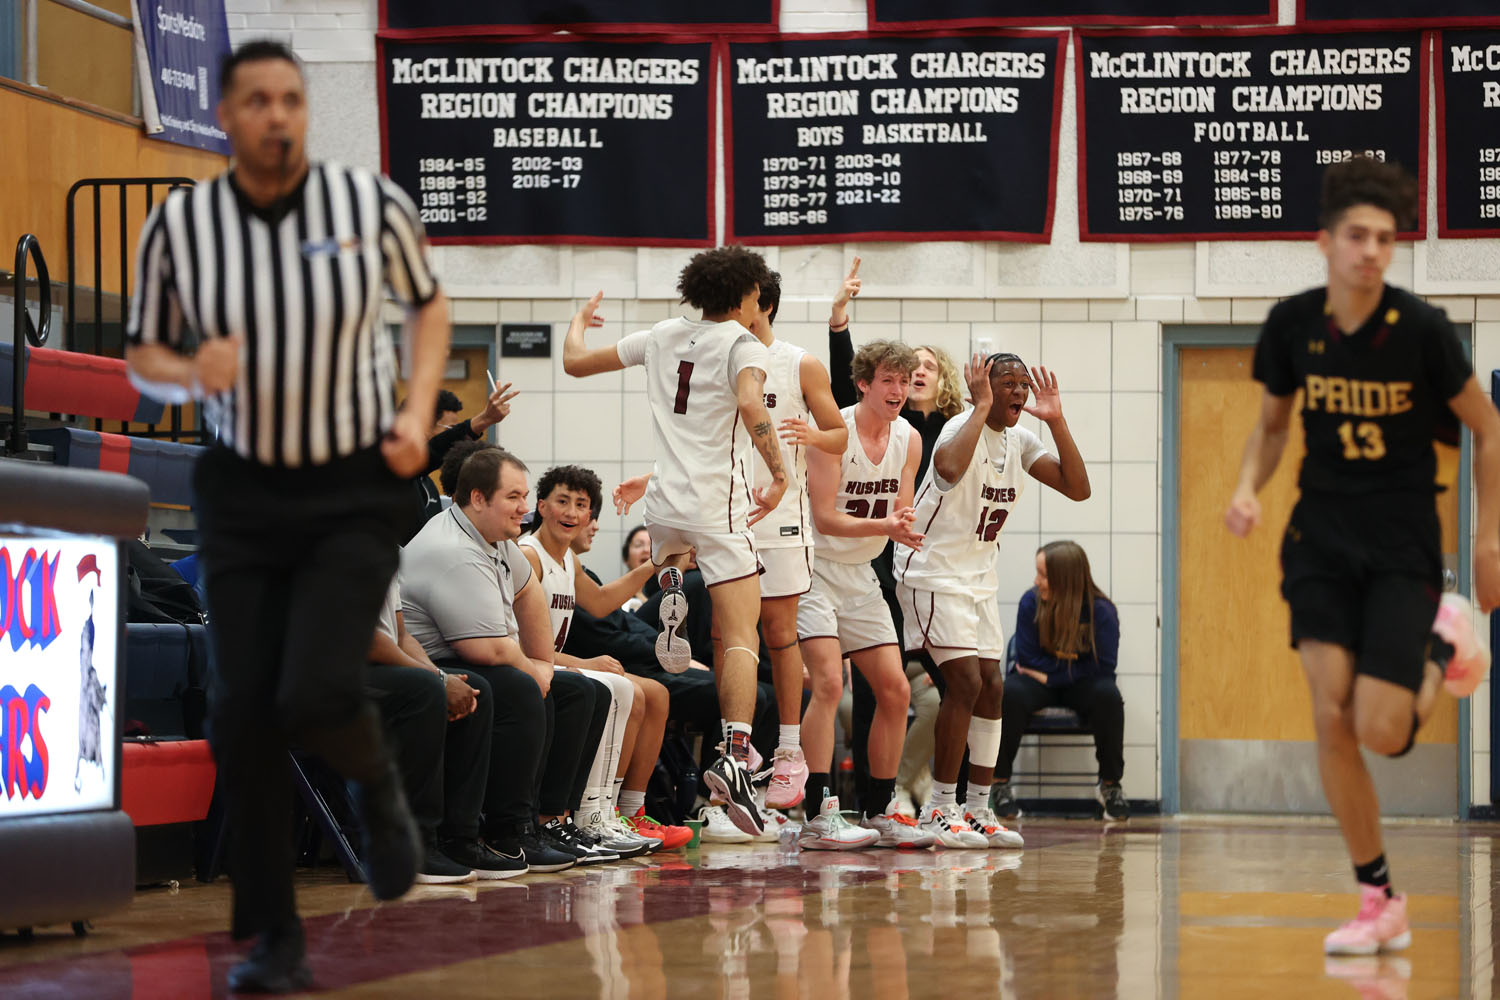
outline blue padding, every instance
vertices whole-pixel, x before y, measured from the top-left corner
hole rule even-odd
[[[165,412],[165,404],[144,395],[139,395],[135,412],[132,418],[132,422],[153,425],[162,422]]]
[[[152,502],[192,507],[196,504],[192,485],[192,473],[197,460],[205,449],[200,446],[143,438],[131,438],[129,474],[147,482],[151,489]]]
[[[189,691],[201,691],[206,687],[209,659],[206,627],[198,625],[127,623],[124,667],[126,716],[129,720],[142,724],[151,736],[197,738],[201,734],[188,732],[188,713],[184,711],[191,698]]]
[[[97,433],[73,428],[59,427],[32,430],[28,432],[29,441],[51,447],[54,454],[54,464],[61,466],[98,468],[99,456],[99,437]],[[75,444],[83,445],[82,450],[75,448]]]
[[[10,343],[0,343],[0,406],[13,407],[12,393],[14,376],[14,345]]]
[[[172,568],[189,584],[196,586],[199,577],[198,562],[198,554],[195,553],[171,563]]]

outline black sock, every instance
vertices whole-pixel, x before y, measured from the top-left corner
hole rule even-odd
[[[882,779],[873,777],[869,779],[864,802],[862,804],[864,815],[868,817],[874,817],[884,815],[888,809],[895,790],[895,778]]]
[[[1388,898],[1392,896],[1387,863],[1384,854],[1363,865],[1355,865],[1354,869],[1357,881],[1362,885],[1367,885],[1382,889]]]
[[[831,775],[827,772],[814,772],[809,774],[805,788],[804,810],[807,818],[811,819],[820,814],[823,802],[828,790]]]

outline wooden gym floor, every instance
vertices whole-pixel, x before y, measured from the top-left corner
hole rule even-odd
[[[416,888],[399,903],[379,905],[332,870],[298,873],[299,895],[318,990],[332,996],[579,998],[625,1000],[813,997],[900,1000],[934,997],[1094,998],[1427,998],[1500,996],[1495,966],[1498,826],[1425,821],[1388,824],[1387,848],[1397,889],[1409,893],[1414,944],[1398,957],[1324,961],[1321,937],[1356,909],[1352,878],[1336,828],[1323,820],[1143,817],[1108,827],[1090,821],[1022,820],[1026,851],[782,853],[776,845],[709,845],[679,854],[484,885]],[[35,938],[0,937],[0,998],[192,998],[224,996],[226,972],[241,950],[226,935],[229,885],[215,884],[140,891],[130,910],[101,919],[85,940],[65,928],[38,929]]]

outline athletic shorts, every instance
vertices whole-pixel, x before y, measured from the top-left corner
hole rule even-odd
[[[814,557],[811,588],[799,601],[797,622],[799,639],[834,637],[839,640],[841,652],[846,655],[885,645],[897,645],[898,639],[889,609],[884,600],[874,571],[868,562],[848,564]]]
[[[967,595],[942,593],[914,589],[898,582],[896,589],[904,620],[904,644],[907,651],[927,650],[937,665],[966,655],[1004,662],[1006,642],[996,600],[993,595],[977,599]]]
[[[1404,495],[1344,497],[1310,494],[1298,501],[1285,533],[1281,550],[1283,576],[1282,593],[1291,610],[1291,646],[1307,638],[1341,646],[1355,653],[1356,672],[1418,691],[1423,679],[1428,644],[1441,593],[1442,571],[1439,524],[1432,498]]]
[[[813,546],[759,549],[758,556],[762,570],[760,582],[762,599],[790,597],[806,594],[811,588],[813,556]]]
[[[647,523],[652,546],[652,563],[659,567],[670,557],[696,548],[696,561],[707,585],[711,586],[759,574],[759,566],[751,532],[719,533],[701,532],[656,524]]]

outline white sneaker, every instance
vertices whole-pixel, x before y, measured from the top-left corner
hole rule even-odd
[[[782,830],[786,829],[791,824],[791,820],[780,810],[762,808],[762,814],[765,825],[761,834],[754,838],[755,842],[774,843],[779,842]]]
[[[910,791],[903,787],[898,787],[894,793],[890,805],[890,812],[897,813],[910,818],[915,818],[919,811],[912,796]]]
[[[966,823],[985,838],[988,847],[1004,849],[1019,849],[1024,847],[1024,841],[1021,835],[1005,827],[991,809],[987,806],[968,810],[964,813]]]
[[[723,806],[708,806],[699,815],[704,824],[700,834],[700,841],[710,843],[747,843],[755,839],[752,835],[741,830],[731,822]]]
[[[689,609],[687,600],[682,590],[682,575],[676,568],[669,567],[661,573],[662,597],[659,606],[660,631],[655,644],[655,652],[659,664],[667,673],[683,673],[691,665],[691,646],[681,634]]]
[[[877,832],[880,838],[874,846],[882,848],[904,848],[921,849],[933,846],[936,842],[935,835],[919,826],[912,817],[898,811],[894,802],[890,811],[885,815],[861,818],[860,826]]]
[[[989,843],[985,836],[969,827],[960,810],[955,807],[938,807],[930,805],[923,809],[918,821],[918,827],[934,836],[937,846],[953,849],[988,849]]]
[[[604,846],[619,853],[624,857],[634,857],[660,849],[661,843],[653,838],[642,837],[622,822],[614,809],[584,808],[576,821],[581,829],[599,840]]]
[[[854,850],[874,846],[880,835],[877,831],[853,825],[840,814],[838,797],[829,795],[825,797],[819,815],[808,820],[803,824],[799,837],[799,844],[803,849],[820,850]]]

